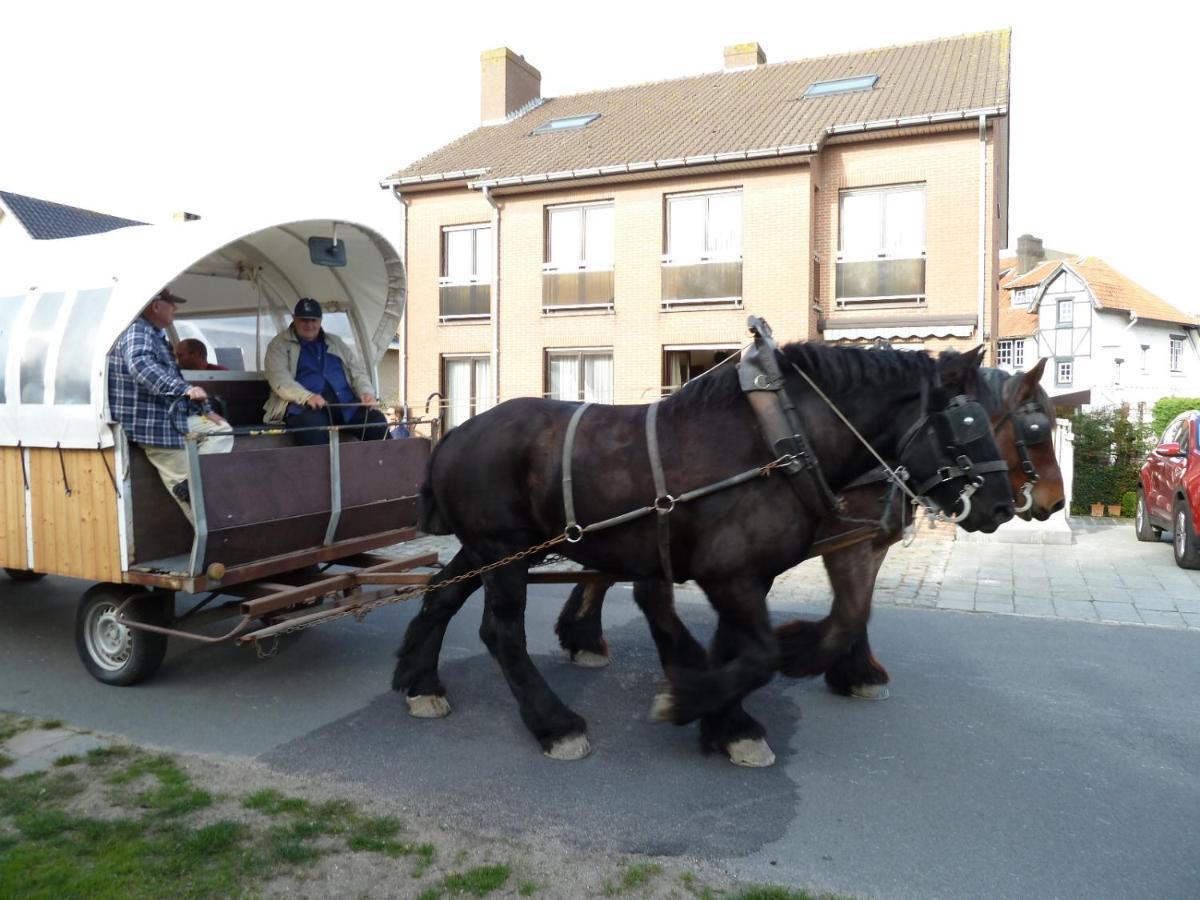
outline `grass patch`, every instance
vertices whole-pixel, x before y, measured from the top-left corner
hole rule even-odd
[[[59,768],[64,768],[82,762],[82,757],[75,754],[68,754],[57,758],[53,762],[53,766]]]
[[[631,863],[623,867],[620,882],[616,885],[605,883],[604,888],[605,895],[612,896],[639,889],[648,884],[651,879],[662,873],[661,867],[653,863]]]
[[[273,789],[265,789],[246,796],[242,801],[242,807],[249,809],[256,810],[270,816],[289,815],[302,815],[309,812],[309,803],[301,798],[290,798]]]
[[[61,728],[63,724],[62,720],[53,719],[43,721],[37,726],[43,730],[51,730]]]
[[[168,754],[153,755],[135,755],[127,767],[108,776],[107,783],[113,786],[120,787],[145,778],[153,778],[157,783],[155,787],[142,791],[135,796],[134,802],[139,806],[166,817],[175,817],[210,806],[214,800],[208,792],[197,788]]]
[[[0,770],[4,769],[12,765],[15,761],[13,758],[2,751],[0,751]]]
[[[450,894],[459,895],[468,894],[482,897],[504,886],[511,874],[510,866],[504,865],[492,865],[472,868],[464,872],[448,875],[443,881],[443,889]]]
[[[115,744],[90,749],[86,755],[86,762],[91,766],[105,766],[117,760],[124,759],[135,755],[135,750],[128,746]]]
[[[529,881],[524,881],[519,885],[518,890],[519,896],[526,897],[534,895],[537,891],[541,889],[541,886],[535,882]]]
[[[814,895],[808,892],[800,890],[793,890],[783,887],[768,885],[755,885],[747,888],[733,896],[732,900],[834,900],[830,895]]]

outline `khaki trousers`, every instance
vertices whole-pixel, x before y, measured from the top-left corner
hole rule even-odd
[[[190,504],[181,500],[173,491],[176,485],[187,480],[189,475],[186,450],[181,448],[169,448],[141,445],[148,459],[156,468],[165,487],[189,521],[194,525],[194,518]],[[227,453],[232,450],[234,439],[233,434],[225,433],[227,426],[216,424],[204,416],[191,415],[187,423],[189,431],[202,435],[197,452],[204,454]]]

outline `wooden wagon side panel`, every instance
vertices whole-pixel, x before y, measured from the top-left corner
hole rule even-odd
[[[22,460],[23,449],[3,446],[0,450],[0,566],[18,569],[30,568],[27,556],[27,533],[26,500]]]
[[[116,489],[109,471],[115,471],[112,450],[66,450],[31,448],[29,469],[34,546],[34,568],[38,571],[96,581],[120,582],[122,578]]]

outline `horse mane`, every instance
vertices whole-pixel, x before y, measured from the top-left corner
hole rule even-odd
[[[861,387],[864,382],[899,384],[909,383],[930,377],[937,364],[925,351],[903,351],[890,348],[867,348],[823,344],[816,342],[794,342],[780,347],[780,365],[786,374],[791,364],[795,364],[811,377],[827,394],[844,395]],[[677,409],[726,405],[742,397],[736,366],[730,364],[692,380],[670,398]]]

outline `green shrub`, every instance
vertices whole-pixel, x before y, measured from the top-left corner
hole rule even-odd
[[[1134,517],[1136,509],[1136,491],[1127,491],[1122,495],[1121,504],[1121,513],[1122,517],[1130,518]]]
[[[1127,406],[1117,408],[1101,409],[1086,413],[1076,412],[1073,417],[1075,467],[1073,487],[1072,514],[1086,514],[1092,503],[1111,504],[1121,500],[1123,508],[1125,495],[1136,490],[1140,468],[1153,439],[1147,426],[1129,420]]]
[[[1200,409],[1200,398],[1174,397],[1165,397],[1155,402],[1152,408],[1152,418],[1151,427],[1156,438],[1161,435],[1166,426],[1180,413],[1192,409]]]

